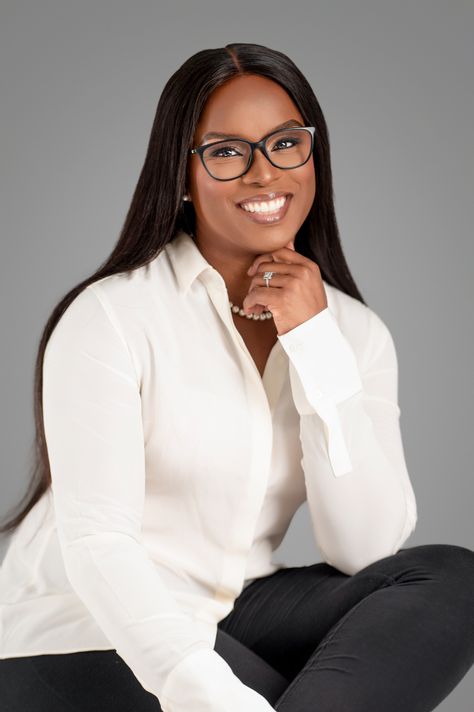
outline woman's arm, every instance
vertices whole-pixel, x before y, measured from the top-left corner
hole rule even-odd
[[[308,504],[316,542],[325,561],[347,574],[352,575],[374,561],[397,552],[415,528],[417,518],[416,500],[406,466],[399,422],[400,410],[398,404],[398,367],[395,347],[390,331],[378,315],[371,310],[364,355],[357,358],[348,340],[341,331],[334,315],[328,307],[297,327],[278,337],[290,357],[290,378],[295,405],[300,415],[300,437],[303,455],[301,463],[304,471]]]
[[[48,341],[43,365],[43,400],[45,432],[52,479],[52,488],[60,546],[69,582],[107,636],[111,645],[128,665],[144,688],[157,696],[165,712],[240,712],[244,709],[267,712],[273,709],[263,697],[240,682],[224,659],[213,650],[214,642],[195,620],[182,610],[171,592],[164,584],[141,539],[141,527],[145,493],[145,458],[140,387],[126,342],[102,289],[96,283],[79,294],[62,316]],[[183,530],[175,535],[187,536]]]

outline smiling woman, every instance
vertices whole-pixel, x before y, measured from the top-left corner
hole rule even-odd
[[[194,152],[188,166],[187,192],[194,207],[194,238],[200,252],[223,275],[232,303],[241,303],[247,294],[250,281],[246,274],[251,262],[260,253],[280,248],[297,235],[315,200],[316,190],[315,160],[310,160],[313,153],[315,127],[306,127],[306,119],[295,102],[283,87],[265,76],[248,73],[235,76],[214,90],[201,113],[193,138]],[[209,138],[228,136],[229,140],[214,142]],[[269,200],[268,196],[283,197],[279,202]]]
[[[187,177],[187,197],[194,205],[193,238],[200,251],[224,278],[233,314],[247,317],[247,323],[235,315],[235,324],[262,375],[269,354],[279,334],[290,328],[288,321],[279,330],[275,320],[277,309],[275,289],[282,286],[273,278],[270,291],[262,295],[272,299],[272,303],[254,303],[250,312],[247,303],[252,280],[248,275],[249,262],[259,254],[284,246],[294,239],[314,204],[316,188],[316,174],[313,156],[315,127],[305,125],[305,118],[287,92],[272,80],[258,74],[246,73],[235,76],[213,91],[202,112],[193,137],[193,144]],[[316,307],[306,318],[317,313],[320,309]],[[274,318],[272,322],[260,316]],[[320,308],[327,306],[322,299]]]
[[[168,80],[158,103],[146,157],[121,234],[110,256],[95,273],[69,291],[50,315],[41,338],[35,371],[36,470],[21,510],[1,528],[13,532],[0,572],[0,709],[5,711],[98,710],[102,712],[314,712],[429,712],[445,697],[469,670],[474,658],[474,553],[466,548],[441,544],[402,548],[416,526],[417,506],[401,442],[397,355],[391,332],[380,316],[365,304],[345,261],[335,217],[328,133],[322,110],[307,80],[287,55],[259,44],[235,43],[193,54]],[[307,500],[314,542],[324,559],[309,566],[289,566],[271,560],[298,509]]]

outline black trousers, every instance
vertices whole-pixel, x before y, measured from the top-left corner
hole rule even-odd
[[[372,564],[350,577],[325,563],[283,569],[252,582],[236,600],[232,612],[219,623],[215,648],[244,683],[261,693],[278,712],[427,712],[435,709],[469,671],[474,661],[474,551],[457,545],[430,544],[403,549]],[[144,689],[115,650],[32,656],[0,660],[0,711],[5,712],[161,712],[158,699]]]

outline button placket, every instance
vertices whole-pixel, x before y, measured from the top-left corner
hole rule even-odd
[[[270,474],[271,460],[273,448],[273,423],[270,405],[262,379],[255,363],[233,321],[228,304],[228,293],[224,282],[218,273],[207,272],[202,275],[209,296],[238,350],[238,355],[243,369],[244,383],[248,397],[252,437],[251,454],[248,478],[248,491],[243,494],[241,502],[242,506],[241,515],[235,519],[234,524],[229,531],[229,541],[242,552],[241,560],[237,561],[235,551],[229,552],[224,559],[221,578],[216,592],[218,596],[226,596],[226,591],[237,590],[242,581],[246,565],[246,554],[251,548],[254,529],[263,504]],[[239,542],[235,542],[233,538],[240,535]],[[242,526],[245,520],[247,526]],[[245,534],[245,541],[241,538]]]

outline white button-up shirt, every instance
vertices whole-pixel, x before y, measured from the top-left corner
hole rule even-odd
[[[214,648],[218,622],[230,612],[245,583],[285,565],[271,561],[272,552],[279,546],[297,509],[307,499],[315,541],[323,559],[349,576],[378,559],[398,551],[414,529],[418,510],[404,459],[397,398],[397,356],[389,329],[373,310],[324,281],[328,307],[276,340],[262,378],[234,322],[224,279],[206,260],[189,234],[181,231],[147,267],[103,278],[84,289],[63,314],[46,345],[43,373],[44,425],[53,483],[14,532],[0,571],[0,658],[115,648],[145,689],[157,696],[165,712],[267,712],[272,709],[264,697],[242,683]]]

